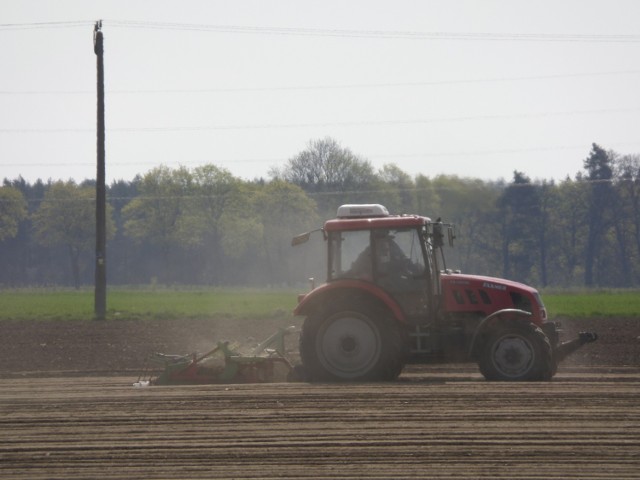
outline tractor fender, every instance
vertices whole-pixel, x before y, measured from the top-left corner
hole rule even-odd
[[[327,305],[334,305],[344,298],[353,303],[357,297],[363,298],[365,297],[372,298],[387,307],[393,318],[399,322],[407,324],[407,320],[400,306],[394,298],[390,296],[387,292],[373,283],[361,280],[340,280],[324,284],[304,295],[294,310],[294,315],[308,315],[312,312]]]
[[[518,309],[503,309],[495,312],[484,318],[477,326],[472,336],[469,346],[468,354],[469,358],[473,358],[477,345],[477,342],[480,335],[497,324],[510,320],[514,320],[521,322],[531,323],[530,318],[532,314],[526,311]]]

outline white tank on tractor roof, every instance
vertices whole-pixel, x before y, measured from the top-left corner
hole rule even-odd
[[[381,217],[389,216],[389,212],[385,206],[378,204],[346,204],[339,207],[337,211],[337,218],[358,218]]]

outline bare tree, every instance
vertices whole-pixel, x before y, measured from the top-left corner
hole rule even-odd
[[[343,148],[336,140],[326,136],[326,138],[309,142],[308,147],[289,160],[282,169],[272,169],[270,175],[275,179],[281,179],[297,185],[310,194],[315,194],[320,212],[333,211],[338,204],[348,202],[369,202],[375,199],[376,194],[371,192],[376,190],[379,185],[379,181],[370,162],[360,158],[347,148]]]

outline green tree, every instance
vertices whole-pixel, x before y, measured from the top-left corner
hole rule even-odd
[[[552,237],[550,231],[552,228],[550,219],[552,212],[551,191],[554,187],[553,182],[544,181],[536,187],[539,191],[538,197],[539,203],[539,215],[537,223],[537,228],[534,228],[533,234],[537,237],[539,254],[538,257],[539,282],[542,287],[546,287],[549,282],[548,264],[550,245]]]
[[[536,254],[539,250],[539,232],[542,227],[541,202],[539,190],[525,174],[515,170],[513,181],[503,191],[497,202],[502,224],[502,255],[503,277],[524,281],[530,280],[530,273],[536,262]]]
[[[40,179],[32,185],[25,181],[21,176],[13,180],[4,179],[4,186],[18,190],[26,202],[26,215],[19,221],[16,235],[5,238],[1,245],[0,254],[0,263],[2,267],[0,271],[0,281],[7,285],[27,285],[37,283],[48,276],[43,270],[45,264],[52,267],[54,272],[66,271],[67,263],[63,262],[62,269],[53,265],[58,259],[54,257],[56,261],[49,261],[53,259],[49,254],[49,249],[38,244],[34,239],[31,215],[39,206],[44,196],[45,186]]]
[[[613,175],[613,162],[609,154],[602,148],[594,143],[591,152],[584,162],[584,167],[587,173],[586,180],[589,186],[588,209],[588,224],[587,239],[585,251],[585,286],[590,287],[598,282],[596,271],[601,259],[606,232],[611,226],[611,206],[614,201],[615,194],[612,183]]]
[[[68,251],[72,276],[75,288],[79,288],[82,265],[81,257],[84,252],[95,246],[95,189],[88,187],[80,187],[72,181],[66,182],[59,181],[49,186],[39,207],[33,214],[32,219],[36,238],[39,243],[46,246],[63,245]],[[107,238],[112,238],[115,229],[110,206],[107,206]]]
[[[415,199],[415,203],[413,213],[429,217],[436,215],[441,215],[441,200],[436,190],[434,181],[423,175],[417,175],[415,181],[415,186],[416,190]]]
[[[392,213],[416,213],[414,209],[416,202],[416,186],[414,181],[411,176],[402,170],[396,164],[386,164],[378,171],[378,177],[381,182],[383,192],[385,193],[377,203],[383,203]]]
[[[625,225],[624,229],[632,239],[633,246],[624,258],[624,262],[631,271],[630,276],[633,272],[634,277],[628,282],[627,286],[632,283],[637,284],[639,280],[640,272],[640,155],[626,155],[621,157],[617,163],[617,169],[616,176],[618,180],[618,187],[621,206],[619,210],[619,217],[625,220]]]
[[[149,278],[145,273],[145,265],[146,259],[144,254],[145,250],[132,239],[125,234],[124,221],[122,210],[130,201],[138,195],[137,187],[139,176],[132,181],[118,180],[109,185],[107,191],[107,200],[113,211],[113,217],[116,228],[114,237],[109,244],[108,272],[110,283],[123,283],[129,285],[139,283]]]
[[[8,238],[12,238],[16,236],[18,232],[18,228],[21,220],[25,218],[27,214],[27,204],[23,195],[18,189],[8,186],[2,186],[0,189],[0,242]]]
[[[220,220],[220,231],[222,247],[225,255],[237,267],[228,273],[227,279],[237,283],[279,284],[286,283],[300,276],[300,271],[308,271],[307,265],[310,260],[315,260],[317,256],[304,255],[304,250],[291,248],[291,240],[293,236],[304,231],[317,227],[317,217],[314,203],[301,188],[281,180],[274,180],[265,184],[243,184],[230,196]]]
[[[316,204],[305,193],[301,188],[284,181],[273,180],[259,190],[254,200],[255,210],[261,219],[263,236],[262,240],[267,270],[272,281],[283,282],[294,276],[300,259],[296,255],[302,253],[301,249],[291,250],[291,240],[293,236],[316,227],[318,220],[316,214]]]
[[[219,227],[221,247],[224,255],[235,267],[227,268],[226,283],[242,283],[251,282],[251,278],[256,271],[265,270],[264,263],[264,248],[262,244],[264,236],[264,225],[259,213],[255,209],[255,198],[260,187],[258,184],[239,184],[239,187],[230,194],[219,220]]]
[[[549,210],[549,237],[553,238],[549,245],[549,258],[554,260],[549,262],[549,284],[566,287],[582,283],[584,279],[584,258],[585,240],[587,235],[588,189],[588,184],[579,178],[574,180],[568,177],[563,181],[546,191],[550,205]]]
[[[444,222],[455,224],[457,233],[456,248],[449,253],[450,265],[471,273],[476,272],[496,275],[500,274],[501,256],[501,239],[496,204],[501,188],[478,179],[463,178],[455,176],[439,175],[433,179],[433,187],[435,192],[440,200],[439,211],[433,210],[429,216],[434,219],[440,217]]]
[[[191,229],[198,236],[200,244],[200,261],[204,269],[203,273],[206,283],[219,283],[228,277],[233,262],[239,260],[232,245],[223,245],[223,235],[222,219],[226,210],[240,208],[239,204],[232,206],[233,200],[243,197],[241,192],[245,191],[240,180],[236,178],[227,170],[211,164],[194,169],[193,176],[196,194],[193,213],[190,217],[194,223]]]
[[[184,167],[173,170],[163,165],[153,169],[143,176],[138,185],[139,196],[134,199],[122,210],[126,234],[137,241],[145,243],[158,249],[161,259],[160,268],[164,282],[170,281],[173,273],[172,267],[178,267],[176,255],[180,251],[201,244],[204,227],[198,220],[201,218],[196,212],[194,207],[196,203],[193,175]]]

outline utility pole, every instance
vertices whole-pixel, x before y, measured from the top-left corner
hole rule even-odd
[[[96,320],[105,320],[106,316],[106,204],[105,169],[105,126],[104,103],[104,78],[103,47],[102,20],[96,22],[94,29],[94,51],[97,57],[97,165],[96,188],[96,252],[95,275],[95,290],[94,311]]]

